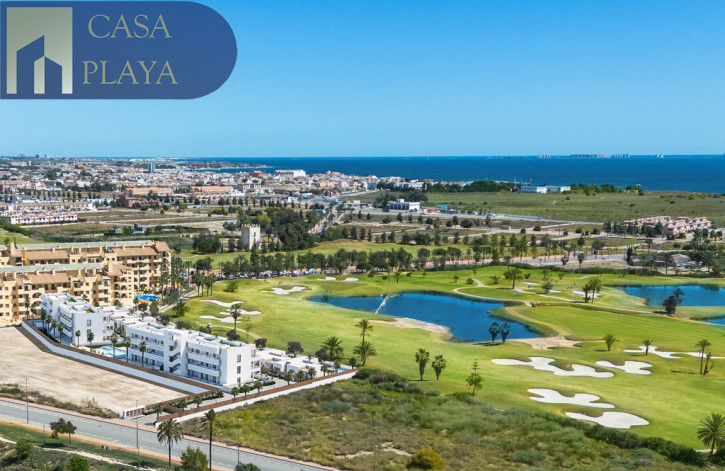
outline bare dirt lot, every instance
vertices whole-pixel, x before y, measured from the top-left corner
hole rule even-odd
[[[0,328],[0,383],[24,385],[27,377],[29,389],[55,398],[59,400],[79,404],[88,399],[95,399],[100,406],[119,413],[123,410],[134,407],[138,398],[139,404],[150,404],[182,396],[184,393],[136,379],[107,370],[42,351],[27,338],[15,327]]]

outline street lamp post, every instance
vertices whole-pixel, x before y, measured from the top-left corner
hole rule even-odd
[[[139,436],[138,419],[139,421],[138,412],[138,400],[136,400],[136,415],[137,413],[136,420],[136,436],[137,458],[137,469],[140,469],[140,455],[139,440]]]
[[[29,407],[28,388],[28,378],[25,379],[26,387],[26,396],[26,424],[29,424]]]
[[[238,422],[237,431],[238,438],[237,443],[237,464],[241,463],[240,462],[240,427],[241,429],[240,423],[241,419],[237,417],[237,424]]]

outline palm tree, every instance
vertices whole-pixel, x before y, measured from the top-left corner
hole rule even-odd
[[[156,403],[153,407],[153,413],[156,414],[156,418],[158,419],[160,415],[164,412],[164,408],[163,407],[160,403]]]
[[[334,336],[329,336],[322,344],[321,346],[329,355],[332,360],[335,360],[343,356],[343,349],[341,346],[342,341],[338,337]]]
[[[182,317],[190,311],[190,307],[187,305],[185,300],[181,299],[173,306],[172,310],[173,316],[176,317]]]
[[[93,332],[92,331],[88,331],[86,336],[88,344],[90,345],[93,341],[95,336]]]
[[[293,376],[291,372],[286,372],[283,377],[283,380],[287,382],[288,386],[290,384],[293,379]]]
[[[157,439],[160,444],[166,442],[168,449],[168,457],[169,469],[171,469],[171,450],[173,443],[177,443],[183,439],[182,426],[173,419],[169,419],[159,424],[157,434]]]
[[[129,353],[128,349],[131,347],[132,343],[130,337],[126,336],[124,336],[123,340],[123,344],[122,344],[126,350],[126,355],[125,353],[126,360],[127,364],[129,360]]]
[[[441,373],[447,366],[447,362],[442,355],[436,355],[432,363],[432,368],[434,369],[436,376],[436,381],[438,381]]]
[[[324,378],[329,371],[329,367],[325,364],[323,364],[321,368],[322,373]]]
[[[697,346],[700,350],[700,356],[701,360],[700,365],[700,374],[702,374],[703,370],[703,365],[705,354],[705,350],[712,345],[711,344],[708,339],[702,339],[696,343],[696,348]]]
[[[110,340],[112,345],[113,351],[113,357],[115,360],[116,356],[116,347],[118,344],[119,337],[117,333],[115,332],[111,335]]]
[[[144,363],[145,352],[147,351],[147,346],[145,341],[142,341],[139,345],[139,350],[141,353],[141,363],[143,367]]]
[[[234,331],[236,331],[236,327],[237,321],[241,314],[241,303],[236,303],[231,306],[230,316],[233,318],[234,322]]]
[[[697,433],[698,439],[702,441],[705,445],[710,447],[710,454],[713,455],[716,447],[719,450],[725,447],[725,417],[719,414],[713,414],[709,417],[707,417],[700,422],[701,426]]]
[[[213,430],[215,426],[220,428],[220,419],[218,415],[214,409],[210,409],[204,416],[202,420],[202,428],[209,430],[209,471],[213,470],[212,469],[212,450]]]
[[[357,328],[361,329],[362,342],[365,342],[365,337],[367,333],[368,335],[372,333],[374,329],[374,327],[370,321],[366,319],[361,319],[356,325]]]
[[[645,357],[646,355],[647,357],[650,346],[652,346],[653,342],[649,339],[646,339],[642,341],[642,342],[645,347]]]
[[[80,347],[80,339],[81,331],[79,330],[78,329],[75,333],[75,335],[77,339],[77,347]]]
[[[354,355],[359,355],[362,362],[362,366],[365,366],[368,357],[376,356],[377,354],[375,347],[369,342],[363,340],[360,344],[354,347],[353,352]]]
[[[618,341],[614,334],[606,334],[603,339],[607,347],[607,351],[611,351],[611,347],[614,343]]]
[[[420,381],[423,381],[423,377],[425,369],[429,361],[430,357],[430,353],[423,348],[419,348],[419,349],[415,354],[415,360],[419,367]]]

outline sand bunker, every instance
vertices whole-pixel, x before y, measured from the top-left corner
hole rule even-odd
[[[244,302],[242,301],[237,301],[229,303],[216,300],[212,300],[207,299],[203,300],[203,301],[216,304],[223,307],[229,308],[233,307],[233,305],[237,304],[241,304]]]
[[[264,290],[260,292],[271,292],[272,292],[278,295],[287,295],[291,293],[302,291],[306,290],[308,288],[301,286],[295,286],[293,287],[288,289],[277,287],[272,288],[271,291],[269,290]]]
[[[494,364],[512,366],[530,366],[537,370],[553,372],[556,376],[584,376],[596,378],[607,378],[615,376],[610,372],[598,372],[592,367],[579,364],[571,364],[572,370],[564,370],[551,364],[555,359],[543,357],[531,357],[529,362],[512,359],[495,359],[491,360]]]
[[[239,313],[242,315],[256,315],[261,314],[261,312],[256,310],[252,311],[248,311],[243,309],[239,309]],[[222,311],[220,314],[228,316],[232,315],[231,314],[231,312],[227,311]]]
[[[533,282],[525,282],[526,285],[533,286],[539,285],[539,283]]]
[[[608,361],[597,361],[596,363],[597,365],[609,368],[619,369],[631,374],[648,375],[652,372],[644,368],[650,368],[653,366],[650,364],[645,362],[629,361],[625,361],[623,365],[616,365]]]
[[[549,293],[561,293],[561,291],[559,290],[555,290],[551,289],[553,290],[549,290]]]
[[[562,335],[557,336],[522,339],[511,339],[511,341],[520,342],[528,344],[534,349],[541,350],[546,350],[554,348],[578,348],[579,341],[575,341],[567,339]]]
[[[585,296],[585,295],[584,291],[578,290],[572,290],[572,294],[578,295],[581,296]],[[589,298],[595,297],[594,298],[600,297],[600,295],[601,294],[591,293],[589,294]]]
[[[354,282],[359,281],[359,279],[354,277],[349,277],[345,279],[342,281],[349,282]]]
[[[579,420],[594,422],[605,427],[621,429],[628,429],[633,426],[649,425],[649,422],[642,418],[632,414],[620,412],[604,412],[601,417],[592,417],[585,414],[569,412],[565,413],[569,417]]]
[[[699,358],[703,356],[700,352],[672,352],[658,351],[656,346],[649,346],[649,353],[655,355],[668,359],[680,359],[684,357],[677,355],[687,355]],[[638,350],[624,350],[624,352],[629,353],[645,353],[646,347],[641,345]],[[721,359],[725,358],[725,357],[717,357],[713,356],[712,359]]]
[[[318,281],[336,281],[336,278],[327,276],[329,277],[322,278],[318,278]]]
[[[597,395],[579,393],[571,397],[565,396],[555,390],[549,389],[529,389],[528,392],[542,397],[530,397],[530,399],[538,402],[554,404],[571,404],[599,408],[614,408],[614,404],[605,403],[601,402],[597,403],[601,398]]]

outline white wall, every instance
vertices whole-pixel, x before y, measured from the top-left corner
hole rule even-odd
[[[58,346],[51,342],[40,333],[33,329],[23,322],[21,327],[42,343],[55,354],[116,371],[143,380],[155,383],[188,392],[191,394],[199,394],[208,392],[208,389],[201,386],[197,386],[163,376],[157,375],[151,372],[144,371],[128,366],[110,361],[90,355],[88,355],[74,349],[69,350]]]

